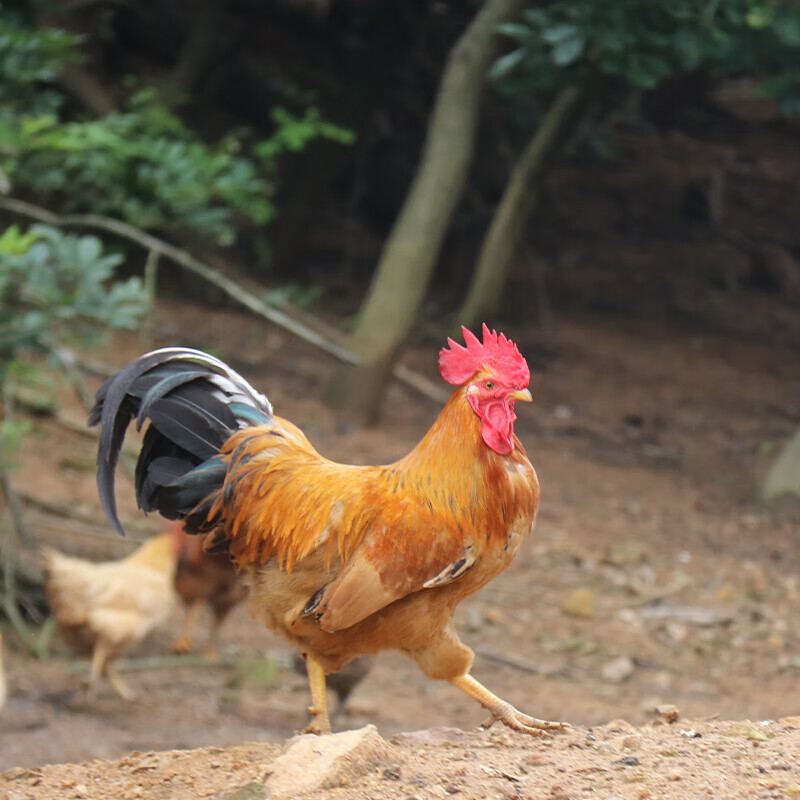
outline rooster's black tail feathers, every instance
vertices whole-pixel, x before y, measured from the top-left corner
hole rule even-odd
[[[118,517],[114,487],[115,470],[128,425],[135,416],[138,430],[150,419],[136,466],[135,479],[138,506],[145,511],[156,510],[168,519],[182,519],[195,509],[187,523],[189,530],[200,525],[204,517],[198,505],[224,483],[226,467],[218,456],[219,447],[237,430],[243,427],[268,423],[273,415],[271,404],[239,375],[217,358],[193,349],[171,347],[157,350],[141,356],[104,383],[97,393],[94,406],[89,416],[89,426],[101,424],[97,480],[102,507],[116,530],[125,535]]]

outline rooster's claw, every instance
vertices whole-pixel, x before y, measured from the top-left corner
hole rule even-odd
[[[488,729],[498,720],[513,730],[534,736],[543,737],[549,736],[551,731],[561,731],[571,727],[567,722],[549,721],[532,717],[519,711],[509,704],[505,704],[508,706],[492,712],[489,718],[480,725],[481,729]]]

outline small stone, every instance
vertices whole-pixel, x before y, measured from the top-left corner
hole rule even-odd
[[[530,766],[543,766],[550,763],[550,759],[543,755],[538,753],[534,753],[526,757],[524,763]]]
[[[75,786],[75,796],[80,798],[86,796],[88,790],[85,784],[81,783]]]
[[[673,724],[679,719],[680,715],[678,708],[674,705],[670,704],[663,704],[656,706],[655,711],[656,714],[667,723]]]
[[[564,787],[560,785],[554,785],[550,791],[550,800],[570,800],[570,795]]]
[[[641,749],[643,738],[641,734],[635,733],[637,734],[631,734],[623,738],[621,743],[623,749],[634,751]]]
[[[601,671],[602,676],[606,681],[617,684],[622,683],[631,677],[635,669],[633,661],[628,656],[621,656],[605,664]]]
[[[594,605],[594,596],[592,591],[587,588],[580,588],[573,591],[566,600],[562,606],[562,611],[567,614],[578,617],[587,618],[593,617],[595,612]]]
[[[484,610],[483,615],[483,620],[490,624],[497,624],[501,622],[503,617],[501,612],[498,608],[494,607],[489,607]]]
[[[677,771],[670,771],[667,776],[668,781],[672,782],[676,782],[682,780],[682,774]]]
[[[638,758],[634,756],[627,756],[619,760],[612,762],[612,766],[620,766],[624,767],[631,766],[639,766],[640,762]]]
[[[395,767],[389,767],[384,769],[382,773],[382,778],[386,780],[400,781],[402,776],[399,768]]]

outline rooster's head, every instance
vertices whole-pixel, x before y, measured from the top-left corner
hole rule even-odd
[[[516,345],[503,334],[498,334],[483,324],[483,342],[462,326],[465,347],[448,338],[448,346],[441,350],[439,360],[440,373],[447,383],[464,387],[464,395],[471,408],[481,421],[481,435],[485,444],[500,455],[508,455],[513,449],[513,424],[516,418],[514,405],[517,400],[532,401],[529,389],[530,373],[527,363],[520,353]]]

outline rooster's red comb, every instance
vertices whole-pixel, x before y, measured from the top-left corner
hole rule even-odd
[[[507,384],[519,388],[526,388],[531,378],[527,363],[520,353],[516,345],[503,334],[489,329],[485,323],[482,327],[483,335],[483,343],[465,327],[461,329],[467,346],[463,346],[448,337],[448,347],[441,349],[439,357],[439,369],[444,380],[453,385],[459,385],[466,382],[482,369],[490,369]]]

